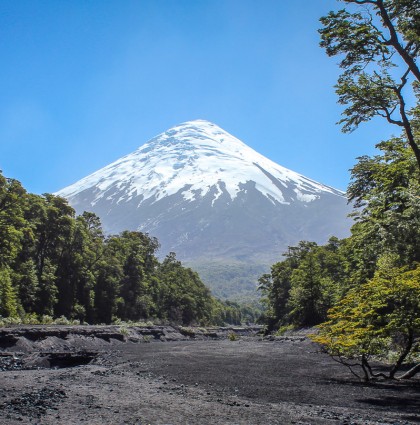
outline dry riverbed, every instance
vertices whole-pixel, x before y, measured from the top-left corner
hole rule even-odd
[[[128,328],[110,327],[53,327],[21,327],[0,329],[0,424],[70,425],[75,424],[131,424],[327,424],[420,424],[420,384],[419,379],[402,383],[384,383],[368,384],[359,382],[344,368],[319,351],[318,347],[301,335],[269,341],[254,334],[255,329],[222,329],[196,330],[161,327]],[[227,337],[234,332],[238,335],[235,341]]]

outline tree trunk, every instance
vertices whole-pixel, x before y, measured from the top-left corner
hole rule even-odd
[[[396,30],[394,24],[391,20],[383,0],[377,0],[376,4],[378,8],[383,22],[387,29],[389,30],[390,36],[389,44],[395,48],[395,49],[410,69],[410,70],[419,83],[420,81],[420,70],[417,65],[415,60],[403,47],[398,39],[397,31]]]
[[[410,352],[412,348],[414,340],[414,337],[413,332],[409,332],[408,339],[405,347],[394,366],[390,372],[390,378],[392,379],[394,378],[396,373],[399,369]]]
[[[409,379],[416,375],[416,374],[420,372],[420,363],[419,363],[416,365],[404,374],[399,377],[398,379]]]

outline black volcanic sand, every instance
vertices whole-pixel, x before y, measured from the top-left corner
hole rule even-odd
[[[141,342],[132,337],[123,342],[114,330],[106,337],[86,333],[86,326],[83,335],[62,333],[51,336],[44,333],[38,339],[32,334],[20,334],[18,338],[13,338],[14,329],[0,335],[0,424],[44,424],[48,425],[95,424],[341,424],[420,424],[420,381],[366,384],[358,381],[344,368],[319,351],[318,347],[304,338],[288,338],[269,341],[257,337],[241,336],[234,342],[219,334],[214,334],[212,339],[205,335],[193,340],[174,332],[170,341],[161,342],[161,338],[146,338]]]

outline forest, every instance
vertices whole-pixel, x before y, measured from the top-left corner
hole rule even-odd
[[[332,237],[324,247],[304,240],[284,253],[285,260],[273,265],[270,273],[262,276],[259,281],[263,300],[267,308],[264,320],[269,331],[283,332],[289,328],[319,326],[311,337],[338,361],[349,367],[352,372],[365,380],[380,378],[409,378],[420,372],[420,126],[420,73],[416,60],[420,51],[420,2],[415,0],[344,0],[345,5],[359,7],[354,10],[343,9],[322,18],[321,43],[329,56],[339,56],[342,72],[335,87],[339,101],[345,108],[341,122],[344,132],[352,131],[365,121],[382,118],[401,134],[377,144],[377,155],[360,157],[352,170],[347,195],[354,208],[351,236],[343,240]],[[387,364],[386,371],[376,371],[372,365],[380,359]]]
[[[159,244],[156,239],[136,231],[125,231],[118,235],[104,236],[98,216],[86,212],[78,217],[65,199],[49,194],[41,196],[28,193],[17,180],[7,178],[0,174],[0,320],[32,323],[45,322],[61,317],[83,323],[111,323],[117,321],[135,322],[149,320],[185,324],[239,324],[242,320],[240,307],[233,303],[224,303],[214,298],[195,272],[183,266],[173,253],[169,253],[162,262],[156,256]]]

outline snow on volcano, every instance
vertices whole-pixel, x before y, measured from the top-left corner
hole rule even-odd
[[[213,123],[203,120],[194,120],[178,125],[155,137],[133,152],[58,192],[58,196],[66,197],[79,214],[85,210],[98,214],[107,232],[114,233],[124,230],[141,230],[159,238],[164,251],[174,250],[185,260],[201,258],[231,258],[236,260],[263,259],[268,262],[278,257],[286,247],[303,239],[324,243],[333,234],[339,237],[348,236],[350,223],[347,215],[350,209],[342,192],[317,182],[277,164],[257,152]]]
[[[204,120],[195,120],[176,126],[152,139],[134,152],[118,160],[74,184],[57,193],[69,199],[84,190],[95,186],[100,191],[92,202],[93,206],[113,186],[117,195],[122,188],[125,192],[119,196],[117,202],[128,201],[137,196],[141,196],[140,204],[151,197],[156,201],[164,197],[177,193],[181,188],[185,188],[182,193],[185,200],[194,200],[198,196],[204,197],[212,187],[218,188],[212,199],[213,204],[225,189],[233,200],[241,189],[240,184],[250,181],[255,182],[255,188],[272,201],[287,204],[281,188],[286,188],[293,184],[297,200],[309,202],[317,198],[317,193],[326,192],[343,195],[341,192],[316,182],[283,167],[266,158],[216,125]]]

